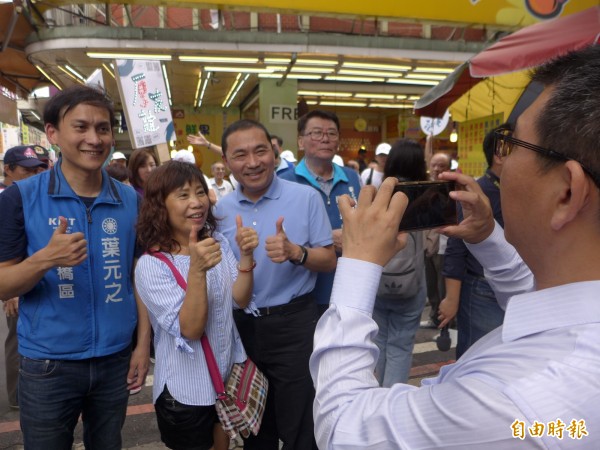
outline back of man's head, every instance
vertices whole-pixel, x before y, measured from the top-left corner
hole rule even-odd
[[[483,150],[488,167],[488,168],[492,168],[494,164],[494,157],[496,149],[496,139],[495,135],[496,131],[508,129],[511,127],[505,123],[489,131],[486,135],[483,142]]]
[[[551,97],[538,117],[535,125],[539,140],[538,145],[556,151],[579,161],[595,174],[600,174],[600,45],[594,45],[585,49],[567,54],[538,68],[532,76],[532,81],[539,81],[547,88],[552,88]],[[558,162],[548,159],[546,165],[551,166]],[[596,175],[596,184],[600,187],[600,177]]]

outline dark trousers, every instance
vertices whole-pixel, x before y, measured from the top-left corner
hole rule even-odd
[[[18,398],[17,394],[18,390],[18,383],[19,365],[20,357],[18,353],[18,346],[17,329],[18,315],[13,317],[6,317],[8,328],[8,333],[5,342],[5,356],[6,382],[8,398],[8,402],[10,406],[18,406]]]
[[[269,381],[269,389],[265,411],[258,436],[251,436],[244,440],[244,450],[278,450],[280,438],[285,450],[308,450],[317,449],[314,437],[314,428],[312,410],[315,393],[309,370],[309,359],[312,352],[313,338],[318,315],[316,303],[311,298],[301,309],[295,308],[290,312],[281,311],[267,316],[256,317],[237,311],[234,315],[238,330],[248,355],[265,374]]]
[[[73,443],[73,432],[81,413],[83,424],[83,439],[86,450],[118,450],[122,448],[121,429],[125,420],[129,394],[126,381],[131,353],[131,349],[127,348],[119,352],[108,356],[81,360],[57,360],[21,358],[19,384],[20,422],[25,450],[71,450]]]
[[[457,328],[458,334],[456,350],[456,359],[458,359],[478,340],[494,329],[502,325],[505,312],[501,309],[496,300],[493,290],[484,278],[476,275],[467,273],[463,278],[461,288],[459,309],[457,315]]]
[[[430,314],[430,318],[436,325],[440,322],[438,318],[439,312],[439,306],[443,298],[445,298],[445,290],[444,279],[442,275],[443,261],[444,255],[436,254],[425,258],[426,286],[427,284],[427,297],[431,307]]]

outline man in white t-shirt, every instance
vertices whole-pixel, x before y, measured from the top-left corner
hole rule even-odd
[[[376,147],[375,158],[377,163],[376,167],[366,168],[361,174],[361,179],[364,185],[373,185],[378,189],[383,180],[383,174],[388,155],[392,146],[387,143],[381,143]]]
[[[216,162],[211,165],[211,172],[214,178],[210,178],[210,186],[214,191],[217,197],[217,201],[234,190],[232,184],[228,181],[224,179],[225,175],[225,165],[220,162]]]

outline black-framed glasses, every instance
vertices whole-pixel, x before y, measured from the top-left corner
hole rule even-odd
[[[305,133],[304,136],[310,136],[310,138],[314,141],[321,141],[326,134],[328,138],[333,141],[337,140],[339,138],[339,134],[337,131],[329,130],[326,133],[322,130],[312,130],[312,131]]]
[[[596,173],[587,167],[579,160],[565,155],[554,150],[543,147],[524,141],[517,139],[512,136],[513,131],[509,129],[495,130],[495,154],[499,157],[505,157],[511,154],[515,146],[517,146],[531,150],[550,158],[556,159],[562,161],[567,161],[572,160],[578,162],[586,173],[592,178],[596,185],[600,187],[600,175]]]

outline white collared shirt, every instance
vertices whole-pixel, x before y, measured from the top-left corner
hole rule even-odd
[[[234,191],[232,184],[228,180],[223,180],[222,184],[221,186],[217,185],[215,178],[210,178],[210,182],[209,186],[216,192],[217,200],[219,200],[226,195]]]
[[[371,315],[382,267],[374,264],[345,258],[339,258],[330,308],[318,323],[310,369],[316,389],[314,408],[315,433],[320,449],[462,449],[492,450],[545,448],[550,449],[600,449],[600,281],[581,282],[532,292],[533,278],[525,265],[514,260],[516,254],[507,247],[502,255],[489,250],[503,248],[504,237],[495,232],[488,240],[478,245],[480,261],[496,275],[503,275],[508,267],[515,275],[514,281],[499,277],[491,284],[506,287],[517,295],[509,301],[503,326],[491,332],[471,347],[458,362],[442,368],[438,377],[424,380],[421,388],[399,383],[390,388],[379,388],[373,372],[379,351],[371,339],[378,329]],[[588,435],[578,439],[569,436],[572,420],[580,432],[583,424]],[[528,429],[536,423],[545,425],[540,437],[533,437]],[[549,433],[551,425],[559,426],[564,423],[562,439]],[[522,428],[524,439],[518,437]]]

